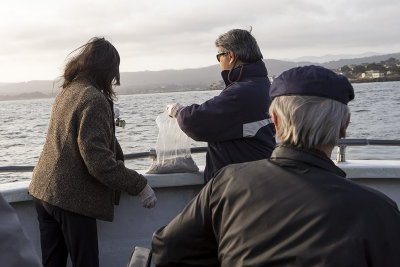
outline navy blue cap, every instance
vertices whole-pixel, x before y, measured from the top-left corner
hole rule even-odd
[[[287,95],[304,95],[325,97],[336,100],[345,104],[354,99],[354,91],[352,86],[346,77],[342,75],[339,75],[330,70],[320,66],[309,65],[311,66],[297,67],[284,72],[276,78],[274,80],[270,88],[270,97],[273,99],[278,96]]]

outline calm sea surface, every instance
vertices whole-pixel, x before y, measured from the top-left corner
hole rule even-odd
[[[0,101],[0,166],[21,165],[35,165],[42,149],[45,138],[52,105],[54,99],[43,99],[39,100]],[[155,147],[158,131],[155,121],[156,117],[165,110],[166,104],[178,102],[184,105],[195,103],[200,103],[220,93],[220,91],[198,91],[194,92],[185,92],[131,95],[123,95],[118,98],[117,105],[120,110],[120,118],[127,122],[125,129],[117,127],[117,136],[125,153],[134,153],[147,151]],[[354,84],[356,99],[349,104],[352,113],[351,122],[347,134],[347,138],[386,139],[400,139],[400,82],[387,82],[383,83],[376,83]],[[347,147],[346,159],[400,159],[400,147],[367,146],[369,147]],[[30,179],[32,173],[0,173],[0,183],[19,181]],[[127,160],[128,168],[147,170],[151,163],[151,159]],[[205,164],[204,153],[192,155],[199,166]],[[206,143],[193,142],[192,146],[206,146]],[[337,152],[334,150],[333,155]]]

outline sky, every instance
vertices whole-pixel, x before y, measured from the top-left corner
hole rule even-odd
[[[19,82],[34,80],[52,80],[61,75],[69,53],[82,45],[95,36],[104,37],[113,43],[119,52],[121,59],[120,72],[155,70],[197,68],[217,64],[215,56],[217,49],[214,44],[217,37],[233,28],[247,29],[251,28],[265,59],[293,59],[304,56],[353,55],[373,52],[386,54],[400,52],[400,0],[332,0],[328,1],[314,0],[176,0],[94,0],[90,1],[62,0],[0,0],[0,83]]]

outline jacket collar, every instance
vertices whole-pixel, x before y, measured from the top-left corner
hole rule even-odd
[[[267,69],[263,61],[261,60],[260,60],[256,62],[243,65],[243,70],[241,79],[249,77],[267,77],[268,73]],[[240,66],[232,70],[231,75],[230,77],[232,81],[236,80],[240,72]],[[228,76],[229,70],[225,70],[221,72],[221,75],[227,87],[230,83],[228,80]]]
[[[326,156],[326,154],[321,151],[317,150],[305,150],[293,147],[283,146],[278,146],[272,153],[271,157],[271,161],[278,163],[278,164],[283,163],[283,164],[288,163],[288,164],[292,163],[299,162],[319,168],[326,170],[342,177],[346,177],[346,173],[335,165],[331,159]]]

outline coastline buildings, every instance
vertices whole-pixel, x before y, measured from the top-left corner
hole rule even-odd
[[[361,75],[361,78],[373,78],[371,79],[376,78],[380,78],[385,77],[385,73],[381,73],[380,71],[376,70],[370,70],[365,72],[364,71]]]
[[[400,60],[394,58],[390,58],[386,60],[379,63],[365,63],[357,65],[346,65],[335,70],[336,73],[341,74],[345,76],[352,82],[363,82],[386,81],[400,81]]]

